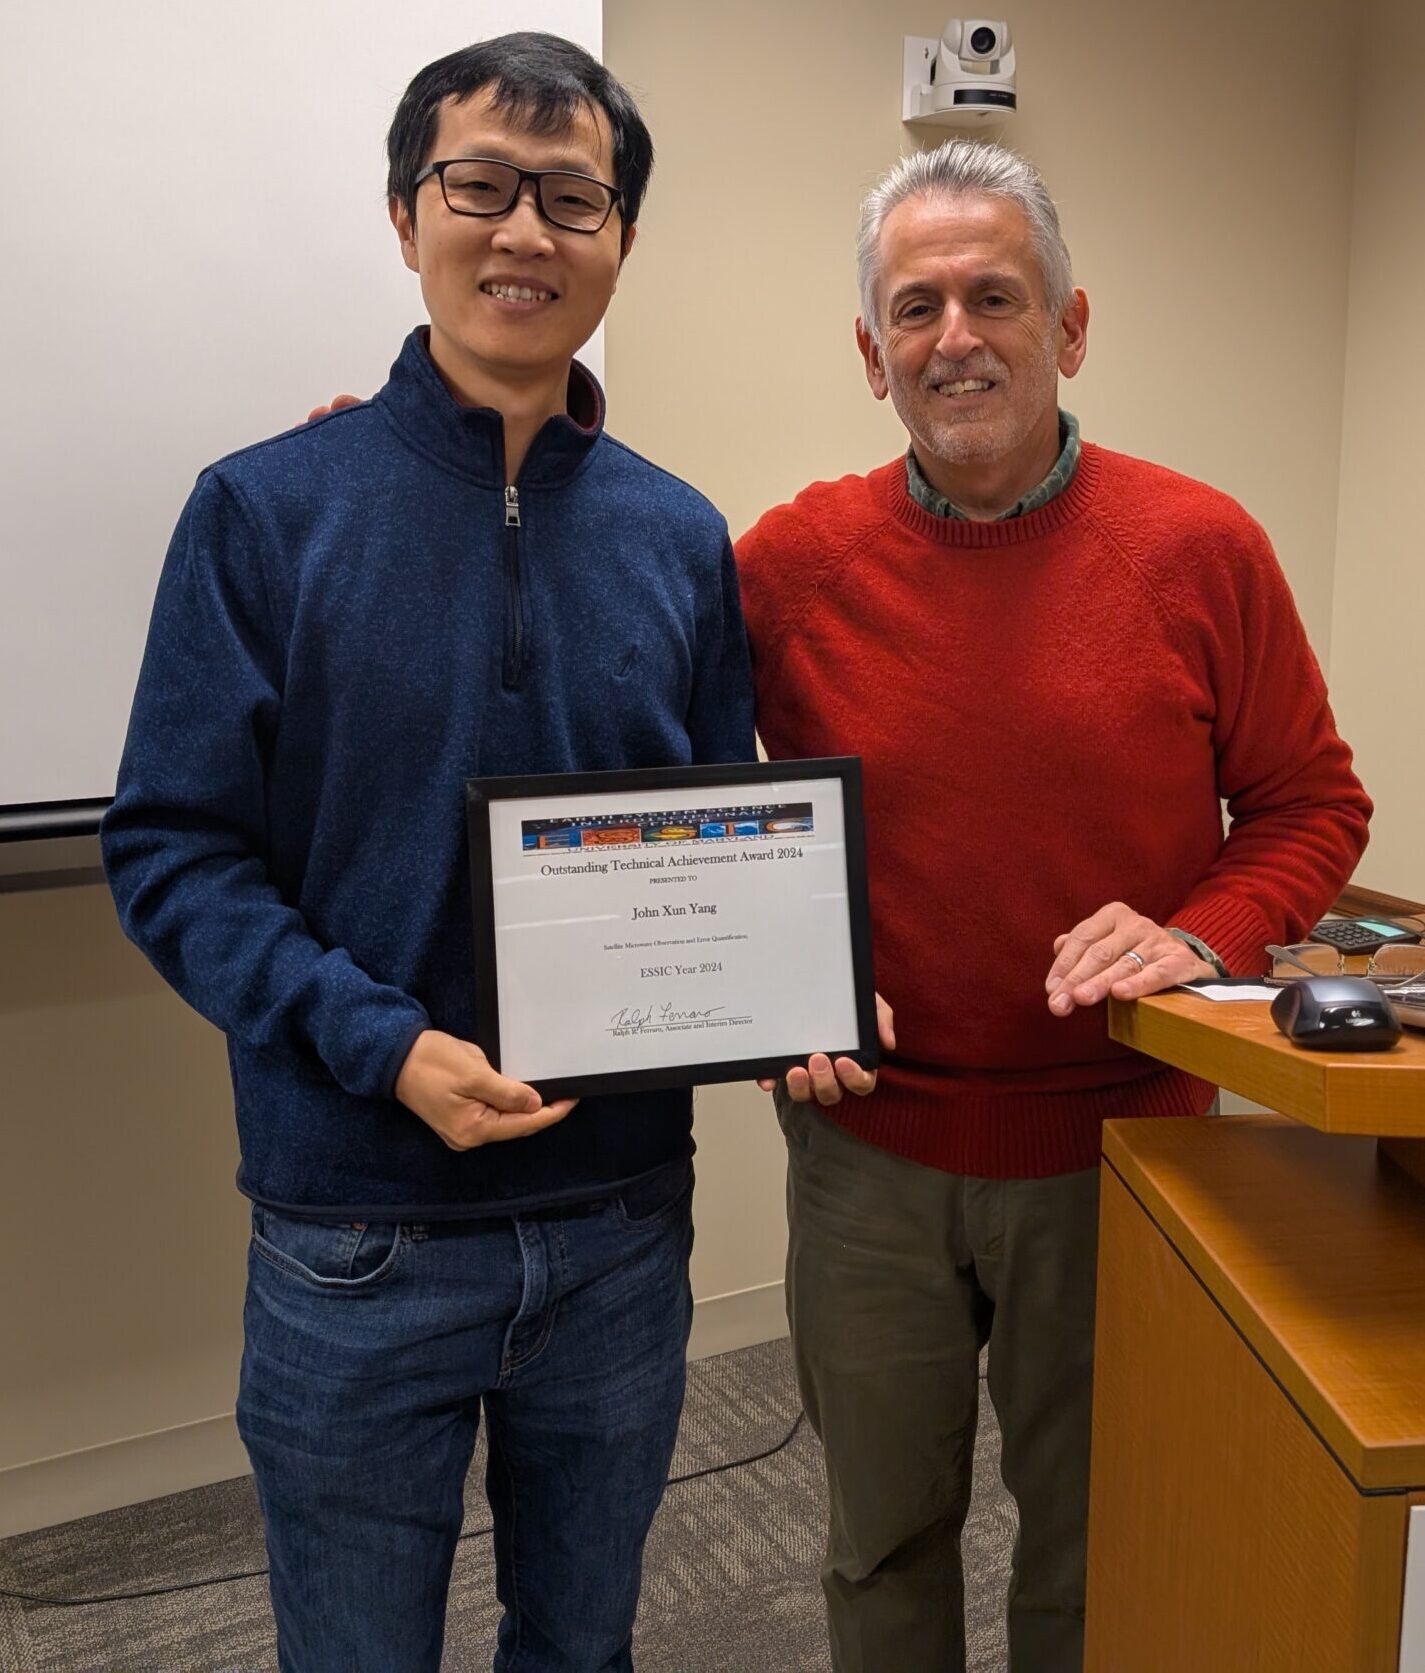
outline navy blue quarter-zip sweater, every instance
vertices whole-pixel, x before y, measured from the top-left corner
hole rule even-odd
[[[394,1080],[417,1033],[430,1026],[469,1038],[475,1009],[463,788],[466,777],[752,760],[751,680],[733,563],[724,520],[699,494],[602,433],[603,394],[582,367],[571,374],[570,411],[540,429],[513,488],[506,488],[500,414],[460,407],[439,379],[421,331],[408,338],[387,384],[372,401],[232,455],[202,473],[180,520],[162,573],[114,802],[103,824],[104,861],[125,930],[180,994],[227,1033],[242,1153],[240,1188],[269,1207],[363,1219],[456,1217],[588,1198],[690,1151],[691,1097],[684,1091],[585,1100],[564,1122],[534,1136],[456,1154],[393,1097]]]

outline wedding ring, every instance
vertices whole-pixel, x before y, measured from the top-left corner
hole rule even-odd
[[[1121,956],[1127,959],[1131,960],[1136,964],[1138,972],[1141,973],[1145,967],[1146,962],[1142,956],[1135,950],[1129,949]]]

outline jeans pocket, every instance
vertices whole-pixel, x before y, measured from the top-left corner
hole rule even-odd
[[[409,1228],[397,1223],[358,1222],[346,1223],[307,1221],[255,1205],[252,1214],[252,1251],[269,1265],[326,1292],[366,1291],[380,1285],[395,1272],[410,1244]]]
[[[694,1167],[690,1158],[659,1169],[655,1172],[626,1186],[614,1200],[616,1212],[625,1223],[636,1225],[649,1225],[670,1213],[690,1197],[694,1182]]]

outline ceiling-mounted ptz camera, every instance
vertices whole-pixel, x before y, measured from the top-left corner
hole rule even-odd
[[[973,127],[1006,121],[1016,111],[1015,56],[1009,22],[1001,20],[951,18],[939,39],[906,36],[904,44],[903,87],[903,120],[952,127]]]

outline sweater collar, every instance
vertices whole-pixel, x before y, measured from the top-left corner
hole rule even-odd
[[[505,488],[503,417],[497,409],[463,407],[446,388],[429,354],[427,326],[409,334],[383,388],[374,399],[407,440],[436,463],[485,487]],[[575,361],[571,366],[566,413],[548,419],[535,436],[520,471],[519,485],[553,485],[567,480],[575,474],[599,440],[604,428],[605,402],[601,386],[586,368]]]
[[[1077,466],[1081,446],[1078,422],[1074,415],[1060,408],[1058,415],[1060,452],[1052,468],[1041,482],[993,520],[1001,521],[1022,516],[1055,498],[1071,481]],[[922,471],[912,445],[906,455],[908,493],[918,504],[935,515],[971,519],[950,499],[932,486]]]
[[[1019,516],[1005,520],[984,522],[937,516],[918,504],[909,492],[905,457],[892,462],[883,472],[889,510],[896,519],[912,531],[945,547],[972,548],[1008,547],[1045,536],[1076,520],[1092,503],[1097,491],[1101,459],[1100,451],[1093,443],[1083,443],[1072,479],[1052,500]]]

